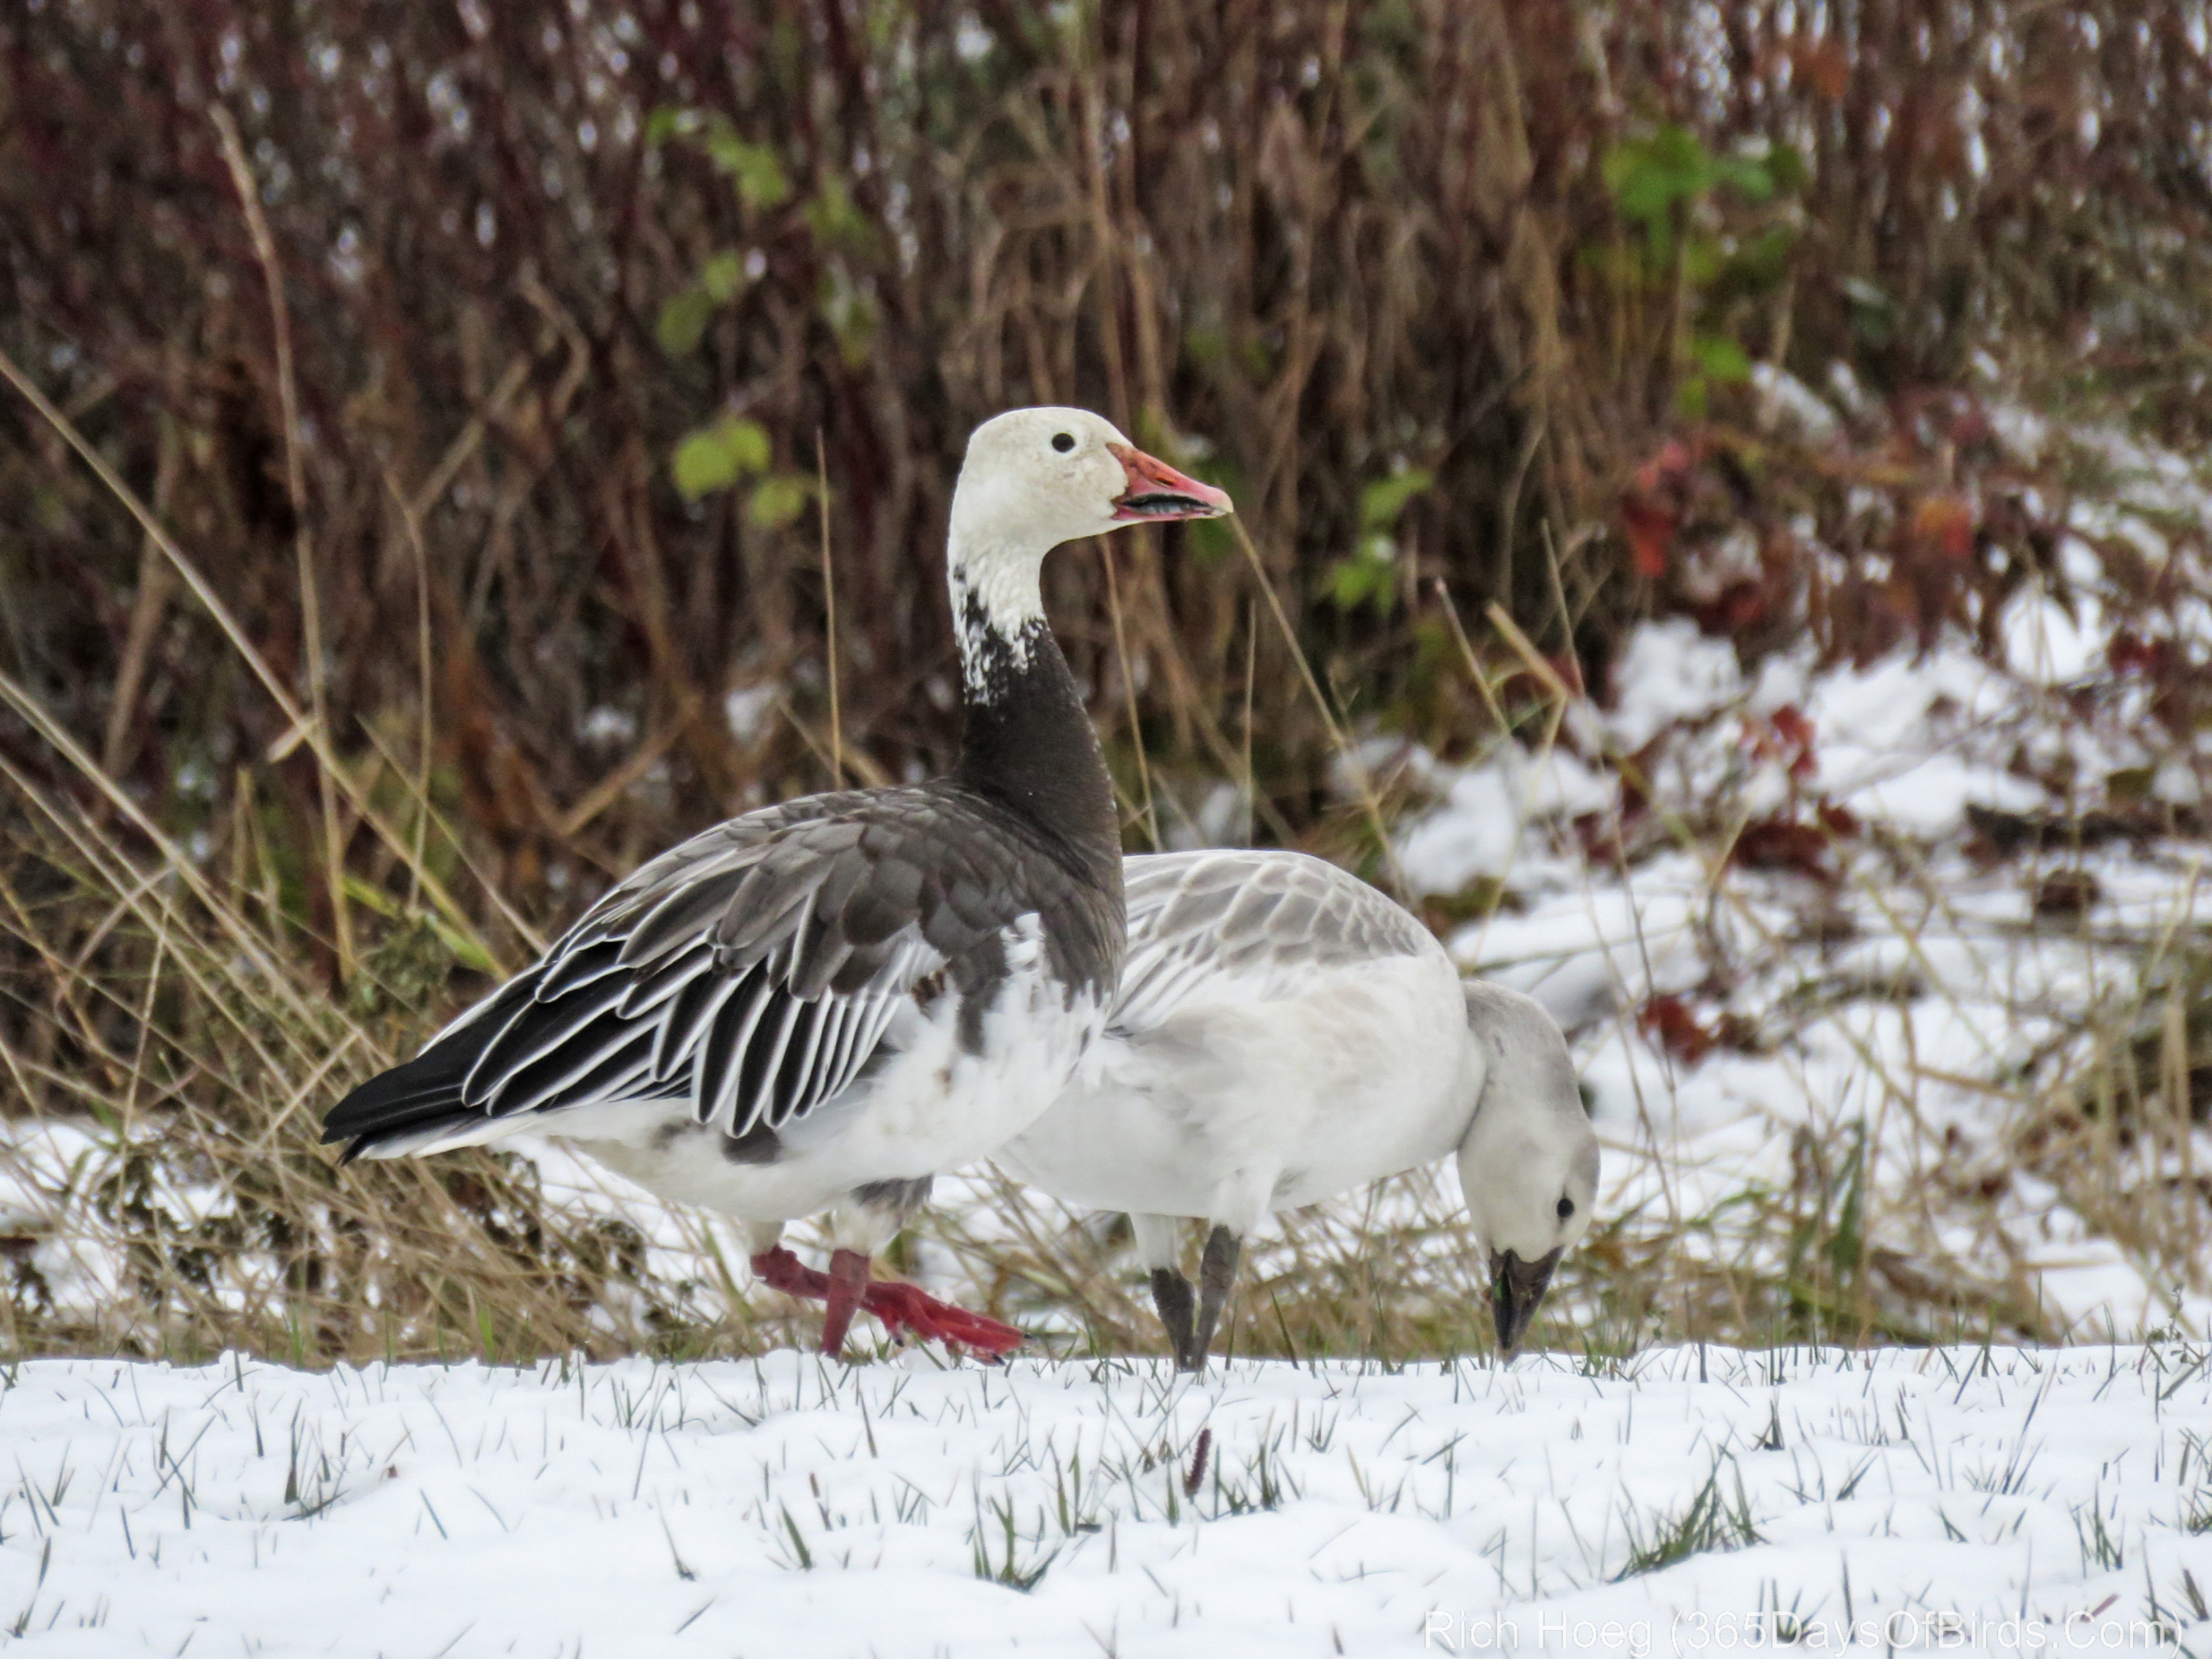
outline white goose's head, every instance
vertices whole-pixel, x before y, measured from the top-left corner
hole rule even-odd
[[[1599,1171],[1598,1139],[1582,1103],[1573,1064],[1559,1028],[1540,1005],[1523,994],[1479,981],[1464,986],[1468,1026],[1483,1076],[1480,1100],[1457,1156],[1462,1188],[1474,1230],[1486,1252],[1498,1352],[1508,1362],[1516,1357],[1559,1261],[1582,1237],[1590,1224]]]
[[[1136,449],[1109,422],[1085,410],[1050,406],[1013,410],[987,421],[972,433],[953,500],[952,526],[955,541],[975,550],[1020,548],[1038,558],[1063,542],[1109,532],[1130,523],[1216,517],[1232,510],[1228,495]]]
[[[1134,523],[1212,518],[1233,510],[1227,495],[1135,448],[1112,423],[1085,410],[1045,406],[1010,410],[981,424],[970,437],[951,506],[948,558],[955,616],[966,643],[970,612],[1022,655],[1024,631],[1043,621],[1039,570],[1046,553],[1066,542],[1106,532]]]

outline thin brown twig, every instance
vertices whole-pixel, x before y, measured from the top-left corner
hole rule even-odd
[[[264,278],[270,311],[285,450],[287,489],[294,525],[306,674],[312,718],[319,729],[327,733],[326,679],[319,596],[307,507],[303,449],[289,313],[281,263],[234,119],[219,102],[210,107]],[[344,836],[331,765],[318,767],[318,785],[323,817],[325,877],[331,910],[333,939],[341,982],[352,978],[356,967],[344,872]]]
[[[299,706],[223,600],[143,501],[96,448],[4,351],[0,349],[0,373],[72,448],[158,545],[303,742],[308,743],[356,810],[384,843],[416,872],[432,902],[463,935],[495,963],[498,959],[449,890],[411,850],[404,838],[369,804],[333,751],[326,732]]]
[[[820,565],[823,586],[825,614],[824,664],[828,689],[831,783],[833,789],[843,787],[844,773],[839,680],[838,635],[834,567],[831,548],[830,495],[827,484],[825,449],[822,428],[817,425],[814,436],[817,466],[817,503],[820,532]]]
[[[1232,514],[1228,520],[1316,708],[1323,720],[1334,748],[1352,777],[1373,832],[1391,885],[1401,899],[1410,893],[1369,773],[1322,690],[1290,620],[1241,518]]]

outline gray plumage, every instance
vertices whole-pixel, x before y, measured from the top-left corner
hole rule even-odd
[[[799,1119],[853,1083],[877,1051],[903,998],[960,997],[962,1047],[973,1053],[1007,963],[1004,935],[1022,916],[1037,917],[1048,971],[1066,995],[1105,996],[1119,970],[1122,942],[1111,871],[1103,878],[1036,828],[966,787],[947,781],[908,789],[827,793],[752,812],[700,834],[640,868],[577,922],[537,965],[437,1037],[417,1059],[356,1089],[326,1119],[325,1139],[356,1139],[355,1156],[384,1133],[432,1132],[488,1118],[553,1113],[626,1100],[687,1099],[696,1121],[736,1139]]]
[[[1210,975],[1249,980],[1259,989],[1304,976],[1304,972],[1432,951],[1436,942],[1418,921],[1370,886],[1319,860],[1280,853],[1257,858],[1232,852],[1206,851],[1129,858],[1124,873],[1130,936],[1142,943],[1130,956],[1109,1024],[1121,1033],[1144,1030],[1169,1015],[1194,985]]]
[[[836,1352],[862,1306],[890,1328],[999,1353],[1019,1343],[1018,1330],[872,1277],[869,1259],[922,1201],[935,1173],[983,1158],[1042,1110],[1098,1036],[1121,969],[1124,939],[1118,825],[1109,777],[1079,692],[1043,616],[1040,568],[1053,547],[1132,523],[1211,516],[1230,509],[1224,494],[1134,448],[1110,423],[1078,409],[1010,410],[973,433],[951,501],[945,563],[966,714],[955,775],[917,787],[835,792],[750,813],[692,838],[622,882],[535,964],[406,1063],[356,1089],[327,1115],[324,1133],[354,1158],[431,1153],[542,1127],[663,1197],[712,1206],[747,1224],[755,1273],[786,1292],[824,1299],[823,1351]],[[828,1271],[809,1269],[778,1242],[785,1222],[830,1211]]]

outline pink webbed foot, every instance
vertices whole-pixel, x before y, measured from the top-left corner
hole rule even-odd
[[[867,1259],[854,1250],[836,1251],[829,1273],[805,1267],[790,1249],[780,1246],[751,1257],[751,1269],[763,1284],[791,1296],[822,1300],[828,1304],[821,1352],[839,1352],[854,1313],[861,1308],[876,1316],[891,1335],[940,1342],[996,1359],[1017,1347],[1025,1340],[1019,1329],[935,1298],[909,1283],[872,1280]]]
[[[898,1281],[874,1281],[867,1288],[865,1306],[895,1335],[903,1328],[921,1340],[933,1340],[997,1358],[1012,1351],[1026,1339],[1018,1328],[931,1297],[914,1285]]]

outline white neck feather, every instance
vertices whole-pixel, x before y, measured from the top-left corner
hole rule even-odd
[[[1044,553],[1002,542],[978,542],[960,534],[956,524],[947,562],[952,616],[962,659],[964,685],[971,697],[987,695],[989,688],[984,679],[986,632],[996,635],[1016,668],[1027,666],[1030,653],[1029,625],[1044,620],[1040,578]]]

